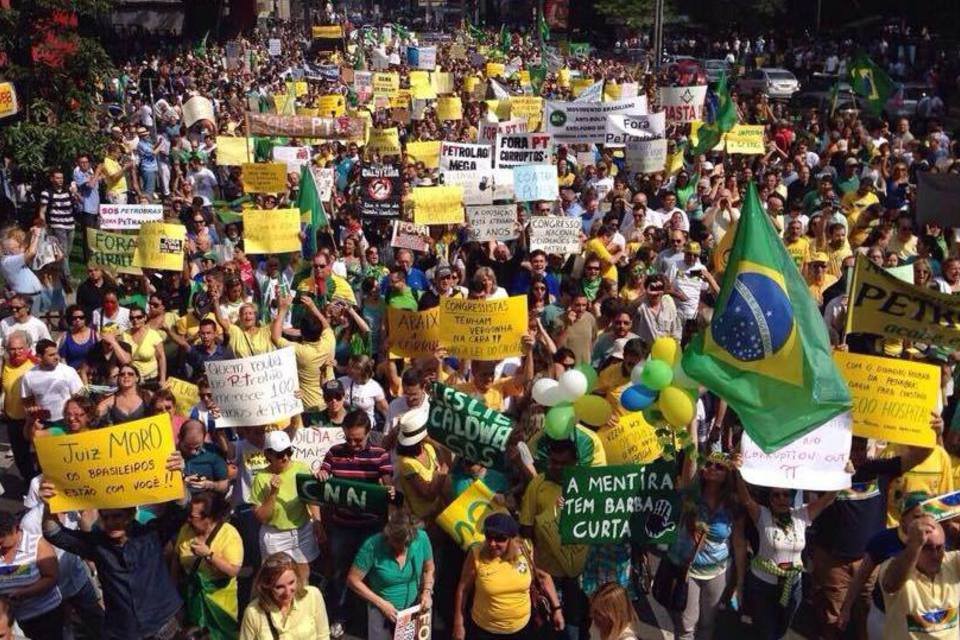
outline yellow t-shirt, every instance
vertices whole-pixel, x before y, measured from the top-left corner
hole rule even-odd
[[[269,352],[274,350],[274,346],[271,339],[271,328],[268,326],[259,327],[254,333],[249,334],[235,324],[231,324],[228,331],[229,345],[236,358],[242,358]]]
[[[597,377],[597,382],[593,392],[598,395],[607,396],[608,402],[610,399],[609,395],[615,391],[618,387],[630,382],[630,376],[623,373],[623,365],[619,362],[615,362],[600,371]]]
[[[960,593],[960,551],[947,551],[940,570],[932,580],[912,567],[902,588],[894,593],[882,593],[886,611],[882,638],[886,640],[948,640],[954,640],[958,637]],[[882,580],[893,559],[889,559],[881,565],[878,580]]]
[[[954,490],[953,471],[949,454],[940,446],[935,446],[927,457],[919,465],[897,477],[891,479],[888,487],[887,504],[887,526],[893,527],[898,525],[902,498],[911,492],[922,491],[932,496],[940,495]],[[899,447],[895,445],[890,445],[882,452],[881,458],[889,458],[900,454]]]
[[[336,346],[336,337],[331,328],[325,328],[322,333],[320,339],[314,342],[293,343],[281,338],[280,343],[281,347],[294,346],[299,380],[299,385],[305,410],[323,411],[326,407],[322,394],[321,386],[323,382],[334,378],[334,353]]]
[[[618,274],[613,256],[611,255],[601,238],[595,237],[587,241],[584,245],[585,254],[593,254],[601,260],[601,277],[614,282],[618,282]]]
[[[281,472],[281,485],[275,501],[275,506],[268,524],[279,530],[288,530],[297,529],[310,521],[309,513],[297,494],[296,479],[297,474],[311,474],[308,466],[302,462],[292,461],[285,471]],[[251,502],[257,506],[261,505],[267,498],[272,475],[269,470],[265,469],[254,476],[251,493]]]
[[[239,640],[265,640],[273,637],[270,624],[267,618],[268,614],[273,622],[273,627],[278,631],[280,640],[330,640],[329,624],[324,601],[320,590],[308,584],[305,596],[294,600],[290,611],[285,618],[273,604],[262,606],[256,598],[245,609],[240,631]]]
[[[841,200],[842,210],[846,216],[851,226],[856,224],[860,216],[869,206],[879,203],[879,199],[876,194],[870,191],[863,196],[858,196],[856,191],[845,194]]]
[[[348,301],[352,306],[357,304],[356,298],[352,288],[347,280],[334,274],[330,276],[334,285],[332,293],[330,292],[331,297],[337,298]],[[314,293],[316,290],[315,278],[311,276],[305,279],[298,285],[297,290],[303,292]]]
[[[839,278],[842,274],[842,263],[845,258],[852,255],[852,251],[848,242],[845,240],[840,248],[836,249],[828,248],[827,253],[829,260],[827,270],[829,274]]]
[[[105,180],[107,192],[112,195],[118,195],[127,193],[127,183],[125,178],[125,174],[121,171],[122,168],[119,162],[109,157],[105,157],[103,162],[105,174],[109,176],[119,173],[118,177],[112,180],[108,178]]]
[[[437,468],[437,456],[434,447],[429,443],[424,443],[423,449],[428,459],[426,466],[416,458],[408,456],[398,456],[399,476],[399,488],[412,513],[416,516],[422,518],[435,515],[440,498],[428,500],[421,497],[413,488],[413,479],[418,477],[430,483]]]
[[[797,267],[802,272],[803,268],[809,261],[811,256],[810,241],[805,237],[801,236],[791,243],[783,242],[788,253],[793,260]]]
[[[474,547],[470,552],[476,572],[474,587],[474,598],[471,613],[471,617],[476,625],[488,633],[504,635],[514,633],[526,627],[531,615],[531,604],[529,592],[532,579],[532,571],[525,557],[521,554],[512,562],[499,558],[483,558],[478,547]]]
[[[823,304],[823,294],[825,290],[837,282],[838,278],[828,273],[824,274],[822,283],[818,284],[808,281],[808,289],[818,305]]]
[[[25,411],[22,400],[20,383],[23,375],[34,367],[34,363],[28,359],[18,367],[12,367],[4,360],[2,367],[3,413],[8,418],[18,420],[25,419]]]
[[[456,389],[484,403],[486,407],[501,412],[504,408],[504,400],[506,396],[519,395],[523,393],[523,389],[515,383],[513,376],[507,376],[495,380],[487,391],[482,393],[478,390],[473,382],[461,383],[454,385]]]
[[[183,336],[189,343],[194,344],[198,342],[198,335],[201,319],[197,318],[193,311],[179,317],[174,324],[174,329],[178,335]],[[218,336],[222,336],[222,328],[217,322],[214,314],[210,312],[202,319],[208,319],[214,322],[216,326],[216,332]]]
[[[556,501],[563,495],[561,486],[549,480],[541,472],[530,482],[523,496],[518,520],[521,525],[532,527],[534,532],[534,544],[537,567],[556,577],[577,577],[582,573],[586,560],[588,549],[587,545],[561,545],[558,523],[559,513]]]
[[[164,336],[158,331],[148,327],[142,340],[138,345],[134,340],[132,335],[127,331],[120,339],[130,345],[131,349],[132,364],[140,374],[143,380],[150,380],[156,378],[159,373],[159,365],[156,352],[156,347],[164,343]]]
[[[243,562],[243,544],[239,533],[235,527],[228,523],[223,523],[216,535],[210,547],[215,556],[235,566],[241,566]],[[196,559],[191,547],[191,542],[196,538],[196,533],[188,524],[184,524],[179,531],[176,543],[176,547],[179,561],[184,572],[190,571]],[[232,592],[232,597],[216,598],[220,605],[232,605],[233,609],[228,611],[236,620],[237,614],[237,600],[236,596],[237,586],[236,577],[232,577],[222,588],[216,590],[217,595],[222,594],[227,597]],[[223,580],[226,576],[215,569],[211,563],[204,561],[199,564],[198,572],[212,580]]]

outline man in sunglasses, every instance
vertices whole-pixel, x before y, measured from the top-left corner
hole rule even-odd
[[[14,314],[0,321],[0,338],[4,343],[9,336],[15,332],[20,331],[30,336],[30,343],[36,345],[40,339],[52,340],[51,334],[45,323],[31,314],[31,304],[29,298],[18,294],[11,299],[10,307]]]

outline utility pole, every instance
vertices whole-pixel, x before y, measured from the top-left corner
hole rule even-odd
[[[656,0],[655,5],[653,44],[653,53],[654,57],[653,68],[658,71],[661,65],[663,45],[663,17],[665,0]]]

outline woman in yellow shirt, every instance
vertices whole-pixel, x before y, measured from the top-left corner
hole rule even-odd
[[[238,640],[330,640],[328,619],[322,594],[316,587],[308,585],[298,574],[296,564],[291,557],[284,553],[276,553],[265,558],[253,586],[253,593],[257,596],[245,610]]]
[[[133,307],[130,312],[131,329],[121,336],[121,341],[130,345],[131,349],[132,364],[139,372],[142,380],[147,384],[163,384],[166,380],[166,371],[167,365],[165,352],[163,347],[164,337],[160,332],[146,325],[146,313],[138,307]]]
[[[220,301],[218,292],[211,294],[213,312],[217,321],[229,339],[229,345],[236,358],[242,358],[269,352],[275,349],[271,336],[271,327],[259,326],[257,320],[257,308],[252,304],[245,304],[240,307],[237,324],[232,323],[229,319],[223,316],[220,307]]]
[[[601,261],[601,277],[614,283],[618,282],[617,262],[623,254],[623,247],[612,243],[615,231],[611,225],[604,224],[599,227],[596,236],[587,241],[584,245],[584,250],[588,256],[591,254]]]
[[[414,515],[429,523],[438,512],[443,491],[446,485],[448,469],[446,464],[438,460],[436,452],[432,444],[426,442],[428,413],[420,406],[405,413],[399,418],[397,442],[397,465],[399,476],[399,489],[404,496],[407,504]]]
[[[535,578],[549,601],[553,626],[558,631],[564,629],[564,619],[552,579],[548,573],[536,569],[531,548],[518,538],[519,525],[508,513],[493,513],[486,518],[483,526],[485,538],[484,543],[471,549],[464,562],[455,594],[455,605],[452,637],[456,640],[472,639],[485,640],[489,638],[519,640],[532,638],[530,621],[532,616],[530,591],[532,582]],[[470,591],[474,592],[468,635],[464,610]]]

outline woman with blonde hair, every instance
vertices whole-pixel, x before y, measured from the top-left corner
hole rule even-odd
[[[305,583],[298,573],[296,562],[288,555],[280,551],[265,558],[253,585],[254,599],[245,610],[238,640],[330,640],[328,620],[324,600],[319,589]]]
[[[593,595],[590,602],[590,617],[592,622],[591,637],[600,640],[638,640],[639,636],[636,627],[636,615],[626,589],[616,582],[608,582],[600,587]]]

